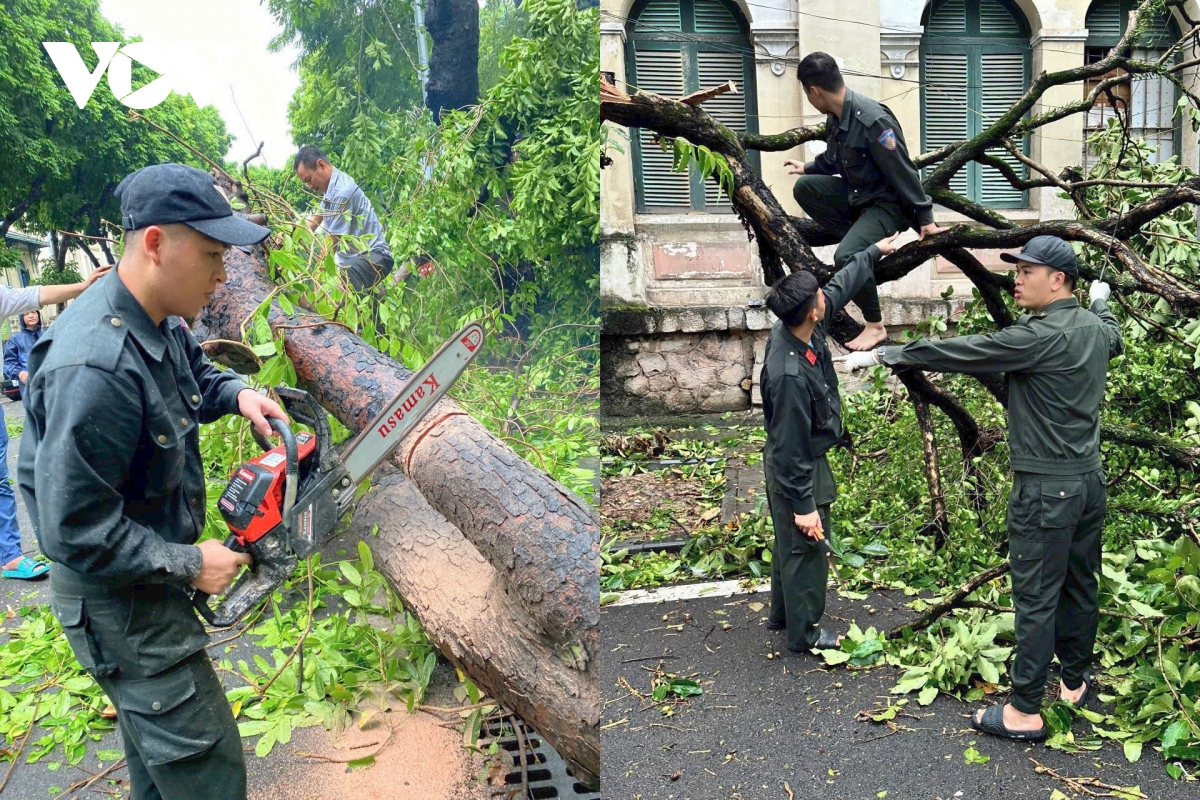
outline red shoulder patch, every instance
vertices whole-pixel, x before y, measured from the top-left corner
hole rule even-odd
[[[813,350],[809,349],[806,354],[806,358],[811,365],[815,365],[817,361],[817,356]]]

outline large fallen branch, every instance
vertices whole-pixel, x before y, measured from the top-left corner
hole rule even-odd
[[[489,564],[506,590],[506,621],[498,634],[516,639],[509,648],[470,658],[451,648],[469,676],[499,702],[524,714],[553,745],[586,774],[598,775],[599,526],[595,511],[572,492],[526,462],[454,403],[443,399],[394,454],[390,462],[405,472],[427,502],[450,522]],[[303,311],[289,317],[274,303],[269,318],[273,330],[284,335],[285,351],[295,366],[300,385],[352,431],[359,431],[399,390],[412,373],[340,326]],[[257,246],[247,252],[231,248],[224,259],[228,278],[194,326],[198,338],[241,341],[243,324],[276,288],[268,277],[265,252]],[[431,574],[421,593],[400,596],[421,619],[443,620],[431,637],[441,643],[487,641],[479,626],[498,623],[477,613],[462,613],[461,589],[453,575]],[[536,692],[524,693],[528,675],[548,674],[562,667],[578,672],[578,685],[558,681],[538,682]],[[383,572],[397,587],[416,585],[389,561]],[[590,716],[576,713],[581,697],[595,690]],[[459,547],[448,542],[432,546]]]
[[[457,528],[430,506],[409,480],[392,468],[381,469],[374,489],[361,500],[353,517],[353,529],[369,543],[379,568],[406,603],[439,651],[467,674],[491,696],[499,699],[547,738],[569,762],[586,770],[576,776],[595,784],[599,767],[598,727],[599,689],[594,672],[571,668],[532,630],[520,600],[509,590],[501,574],[487,562]]]

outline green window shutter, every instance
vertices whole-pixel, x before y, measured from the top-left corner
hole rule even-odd
[[[688,175],[672,171],[673,155],[653,140],[654,132],[645,128],[638,128],[638,135],[641,163],[642,206],[646,210],[691,209]],[[635,85],[642,91],[648,91],[667,97],[679,97],[685,94],[684,87],[682,55],[679,50],[636,50],[635,55],[636,70]]]
[[[1088,33],[1087,42],[1089,46],[1103,46],[1111,40],[1107,45],[1111,47],[1120,39],[1122,28],[1121,0],[1095,0],[1088,9],[1085,18],[1085,23]]]
[[[635,30],[639,33],[650,33],[681,32],[681,10],[678,0],[652,0],[638,13],[635,24]]]
[[[702,34],[718,34],[737,35],[742,32],[738,22],[727,6],[712,0],[698,0],[694,5],[695,25],[695,32]]]
[[[976,0],[965,4],[959,0],[934,0],[924,24],[927,35],[922,39],[922,142],[927,151],[975,137],[1011,107],[1027,88],[1029,51],[1027,25],[1011,3],[1000,0]],[[998,170],[972,163],[960,169],[950,183],[950,188],[973,202],[993,207],[1026,207],[1028,194],[1014,189]],[[988,151],[1011,165],[1017,174],[1025,178],[1027,170],[1016,158],[1001,148]]]
[[[996,0],[983,0],[979,7],[979,35],[984,36],[1013,37],[1021,37],[1025,35],[1020,23],[1007,8]]]
[[[1025,56],[1021,53],[982,53],[981,58],[983,90],[981,94],[981,129],[995,122],[1023,95],[1028,82]],[[1014,188],[1000,172],[991,167],[978,165],[981,171],[979,201],[989,207],[1022,207],[1026,205],[1025,193]],[[1027,177],[1027,168],[1004,148],[993,148],[987,152],[1000,158],[1011,166],[1020,177]]]
[[[632,84],[640,90],[675,98],[733,80],[739,93],[722,95],[706,102],[702,109],[736,132],[757,132],[753,62],[746,24],[730,0],[650,0],[635,5],[628,28],[627,62]],[[694,210],[728,210],[729,202],[715,181],[692,170],[690,175],[672,171],[673,154],[653,143],[653,132],[639,129],[633,147],[638,208],[644,212],[672,212]],[[750,159],[757,169],[757,152]]]
[[[926,35],[938,36],[943,35],[964,35],[967,31],[967,12],[965,0],[947,0],[938,5],[937,9],[930,17],[925,27]]]
[[[738,133],[746,132],[746,124],[744,59],[742,54],[736,53],[699,51],[697,55],[698,87],[711,87],[733,80],[738,88],[737,94],[726,93],[704,103],[705,110],[716,119]],[[709,208],[719,205],[729,207],[730,201],[713,178],[705,177],[704,182],[705,205]]]
[[[968,86],[967,55],[962,53],[930,52],[923,60],[923,78],[925,102],[922,128],[925,152],[968,139]],[[950,182],[950,188],[959,194],[967,195],[967,169],[958,172]]]

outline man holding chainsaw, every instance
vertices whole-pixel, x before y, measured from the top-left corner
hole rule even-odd
[[[1006,252],[1000,258],[1017,266],[1014,297],[1018,306],[1031,312],[996,333],[960,336],[940,341],[924,340],[847,355],[846,364],[850,370],[881,364],[896,368],[910,366],[939,372],[973,374],[1005,373],[1008,396],[1008,439],[1013,480],[1006,513],[1017,648],[1010,671],[1013,689],[1009,702],[991,706],[972,715],[972,727],[988,734],[1023,741],[1044,739],[1048,732],[1040,713],[1049,664],[1056,654],[1062,667],[1059,698],[1074,705],[1084,706],[1093,688],[1090,666],[1098,624],[1098,581],[1106,500],[1100,450],[1100,405],[1104,397],[1108,362],[1124,350],[1120,324],[1108,308],[1109,285],[1097,280],[1090,287],[1089,310],[1083,309],[1072,294],[1080,271],[1073,247],[1061,238],[1043,235],[1032,238],[1017,256]]]
[[[818,627],[825,608],[830,530],[829,509],[836,496],[836,486],[826,455],[842,435],[841,408],[837,377],[826,337],[826,321],[840,311],[871,278],[876,260],[894,251],[897,233],[855,253],[822,290],[812,272],[798,271],[784,277],[767,293],[766,304],[781,321],[773,327],[766,345],[760,379],[765,420],[764,470],[775,537],[772,564],[769,630],[786,629],[788,649],[797,652],[838,646],[839,636]]]
[[[240,735],[205,649],[209,640],[190,603],[190,588],[222,594],[250,558],[211,540],[195,545],[205,523],[205,481],[199,449],[198,426],[234,412],[246,417],[262,435],[273,435],[266,418],[288,419],[279,405],[250,389],[235,374],[214,368],[180,319],[197,315],[226,277],[222,256],[228,245],[248,246],[263,240],[269,230],[236,217],[208,174],[180,164],[158,164],[128,175],[117,188],[125,233],[124,252],[114,276],[67,308],[30,354],[26,422],[18,468],[19,482],[40,546],[50,561],[51,604],[81,665],[97,680],[117,710],[135,800],[245,798],[246,778]]]

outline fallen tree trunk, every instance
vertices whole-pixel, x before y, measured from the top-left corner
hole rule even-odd
[[[431,574],[419,593],[400,596],[420,619],[437,620],[438,631],[430,634],[482,689],[526,718],[586,776],[598,776],[599,525],[595,511],[572,492],[523,460],[453,402],[443,399],[394,454],[390,462],[403,471],[430,506],[444,516],[494,571],[507,593],[503,618],[462,611],[461,589],[453,575]],[[270,313],[271,328],[284,334],[286,352],[295,366],[300,386],[351,430],[360,431],[400,389],[412,373],[343,328],[311,313],[288,316],[275,304]],[[264,251],[257,247],[244,251],[231,247],[224,260],[228,278],[193,327],[198,338],[242,341],[242,325],[275,288],[268,276]],[[462,653],[469,643],[489,641],[480,627],[502,625],[493,635],[515,639],[507,649],[488,650],[484,657],[468,658]],[[418,585],[396,566],[396,558],[385,558],[384,575],[398,588]],[[578,682],[543,679],[562,668],[578,673]],[[590,698],[590,713],[580,715],[580,697]]]
[[[439,651],[486,691],[509,707],[553,743],[557,751],[576,767],[576,777],[594,785],[598,780],[599,758],[598,724],[599,688],[595,676],[598,659],[587,672],[570,667],[530,629],[521,601],[510,592],[500,573],[484,559],[463,534],[425,501],[412,482],[393,468],[379,471],[374,488],[361,500],[353,516],[352,530],[362,535],[371,547],[377,566],[402,598],[413,598],[416,602],[405,601]],[[367,536],[378,525],[376,536]]]

